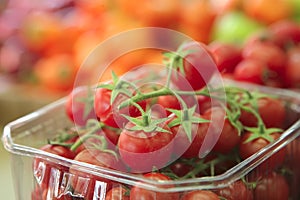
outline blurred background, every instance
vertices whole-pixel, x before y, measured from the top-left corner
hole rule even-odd
[[[242,49],[254,34],[268,32],[273,25],[279,22],[286,22],[279,28],[273,28],[276,34],[280,33],[287,37],[291,37],[294,46],[299,46],[300,38],[300,0],[152,0],[33,0],[0,0],[0,127],[2,131],[5,124],[35,110],[68,94],[72,89],[76,74],[87,55],[102,41],[120,32],[136,28],[149,27],[163,27],[181,32],[198,41],[209,45],[213,43],[230,44]],[[146,50],[142,50],[124,55],[116,60],[108,67],[120,75],[132,68],[143,63],[156,62],[161,61],[161,52]],[[3,199],[14,199],[14,195],[10,167],[9,155],[1,144],[0,151],[1,175],[0,188]],[[300,89],[300,76],[283,78],[278,74],[267,82],[259,81],[255,83],[278,87]],[[239,57],[227,72],[226,77],[237,77],[233,69],[243,58]],[[299,70],[291,67],[285,70],[293,74]],[[213,51],[219,52],[214,45]],[[286,47],[283,52],[288,55]],[[300,51],[296,51],[299,59]],[[231,48],[225,48],[228,53]],[[150,41],[155,39],[149,37]]]

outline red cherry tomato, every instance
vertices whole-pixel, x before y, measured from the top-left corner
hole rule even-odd
[[[135,125],[134,123],[129,121],[124,128],[121,133],[118,141],[118,145],[121,158],[131,169],[134,172],[147,172],[152,171],[153,167],[159,168],[164,167],[171,158],[171,154],[173,150],[173,143],[171,142],[174,137],[166,123],[162,123],[157,126],[169,132],[164,132],[155,130],[147,132],[143,130],[131,130]]]
[[[283,127],[286,115],[286,111],[285,107],[284,102],[278,99],[273,98],[269,97],[263,97],[265,98],[260,98],[258,99],[256,105],[257,103],[258,112],[264,123],[267,128],[276,127],[281,128]],[[244,126],[248,126],[253,127],[257,126],[257,119],[252,113],[242,110],[241,115],[239,119]],[[276,115],[274,115],[274,110],[276,110]]]
[[[217,42],[217,41],[209,44],[208,48],[212,53],[215,58],[217,66],[220,72],[231,73],[235,70],[234,69],[238,63],[242,60],[241,49],[241,48],[234,44]]]
[[[129,194],[129,189],[124,187],[125,186],[119,185],[117,186],[115,186],[110,189],[107,193],[105,197],[105,200],[128,200],[130,199]]]
[[[253,200],[253,196],[252,192],[246,185],[243,181],[239,180],[231,184],[227,187],[221,189],[216,192],[218,195],[226,199],[227,200]]]
[[[208,50],[207,46],[201,43],[195,42],[190,42],[185,44],[181,47],[183,52],[190,52],[185,56],[183,58],[183,62],[184,74],[179,71],[178,69],[178,73],[173,72],[172,81],[177,87],[182,90],[198,90],[202,88],[207,85],[214,73],[217,72],[217,67],[212,53]]]
[[[42,158],[35,158],[33,164],[33,171],[34,177],[36,180],[38,184],[38,186],[36,190],[42,193],[46,191],[51,186],[53,179],[59,179],[61,182],[63,178],[63,174],[69,170],[68,167],[49,161],[41,159]],[[52,145],[48,144],[40,148],[42,150],[46,152],[50,153],[70,159],[72,159],[75,157],[75,153],[73,152],[69,149],[65,147],[58,145]],[[42,194],[39,195],[42,196]]]
[[[247,133],[244,133],[241,139],[241,141],[239,145],[239,153],[242,159],[245,159],[249,157],[265,147],[270,144],[270,141],[262,137],[259,137],[248,142],[247,141],[249,138],[253,136],[253,133],[249,132],[245,132]],[[260,171],[264,172],[270,170],[272,170],[279,166],[281,166],[284,162],[286,154],[286,148],[282,148],[282,149],[275,153],[265,161],[257,167],[257,171],[260,172]],[[270,135],[273,140],[277,140],[280,136],[279,132],[270,134]]]
[[[215,193],[211,191],[203,190],[199,190],[195,191],[187,192],[186,195],[185,193],[181,199],[182,200],[201,200],[199,199],[204,200],[220,200],[219,196]]]
[[[200,152],[199,152],[207,135],[208,125],[209,127],[208,123],[192,123],[191,128],[191,135],[190,140],[187,134],[181,125],[179,125],[171,127],[172,133],[175,135],[174,140],[174,146],[176,147],[174,150],[174,155],[179,156],[185,158],[194,158],[199,156]],[[204,117],[196,114],[195,117],[201,117],[205,119]]]
[[[169,95],[167,96],[159,96],[157,100],[157,104],[158,104],[165,108],[165,109],[170,108],[170,109],[174,109],[178,110],[183,109],[183,104],[178,100],[176,96]],[[189,95],[187,96],[181,96],[181,97],[186,105],[190,108],[195,105],[197,104],[197,102],[195,98],[193,96]],[[168,115],[172,113],[168,111],[167,112]]]
[[[290,191],[289,186],[285,177],[275,172],[270,172],[263,176],[256,179],[257,184],[254,190],[254,199],[257,200],[264,200],[268,199],[277,200],[288,200],[289,198],[289,193]]]
[[[78,195],[83,195],[85,199],[90,200],[94,199],[94,194],[101,192],[107,191],[112,188],[113,181],[108,179],[91,174],[80,170],[75,166],[71,166],[69,172],[75,176],[71,180],[72,187],[74,188],[74,193]],[[81,162],[90,164],[102,167],[114,169],[123,170],[122,165],[114,154],[100,150],[96,149],[86,149],[77,154],[74,160]],[[96,184],[99,182],[101,183],[101,188]]]
[[[144,189],[139,187],[139,186],[138,182],[131,190],[130,195],[130,200],[139,200],[143,199],[144,200],[153,200],[157,199],[168,200],[179,200],[179,194],[176,192],[169,193],[167,192],[158,192]],[[170,181],[171,179],[167,176],[163,174],[154,172],[153,172],[142,175],[146,178],[157,181]],[[175,187],[172,185],[168,185],[165,187]]]
[[[96,119],[96,117],[93,106],[93,99],[94,99],[93,95],[93,91],[90,91],[90,94],[87,88],[78,88],[76,89],[75,89],[68,95],[67,100],[65,105],[65,109],[68,116],[71,121],[80,126],[81,126],[85,125],[88,119]]]
[[[185,163],[179,160],[178,160],[174,162],[169,166],[173,173],[177,175],[178,177],[182,177],[192,170],[193,168],[192,166]]]
[[[276,76],[279,76],[284,73],[286,61],[286,55],[284,51],[278,46],[274,44],[265,42],[263,43],[256,42],[251,45],[248,45],[244,47],[242,51],[242,55],[244,59],[249,59],[247,58],[263,61],[261,62],[265,63],[269,70],[270,70],[275,73],[276,73]]]
[[[126,107],[118,110],[118,106],[122,103],[120,102],[130,99],[124,95],[120,94],[118,96],[113,103],[113,104],[110,103],[111,97],[111,90],[110,90],[103,88],[98,88],[95,93],[95,97],[94,104],[96,114],[99,119],[107,125],[110,126],[117,128],[122,128],[127,122],[128,120],[121,114],[125,114],[128,115],[132,117],[136,117],[140,115],[139,111],[136,107],[132,106]],[[146,107],[146,103],[147,102],[144,101],[140,102],[141,107],[145,108]]]
[[[254,59],[244,59],[238,64],[237,65],[233,73],[234,77],[234,79],[238,81],[243,81],[258,84],[263,84],[266,78],[265,76],[267,75],[268,71],[267,66],[262,61]]]
[[[276,44],[282,47],[282,48],[286,48],[290,46],[291,44],[294,45],[298,44],[300,41],[300,25],[295,22],[291,20],[285,19],[275,22],[268,27],[268,30],[272,33],[275,40]]]
[[[300,88],[300,71],[299,67],[300,63],[300,45],[298,45],[288,50],[287,55],[287,62],[285,76],[285,83],[288,88]]]
[[[215,136],[219,136],[217,141],[214,147],[213,146],[213,151],[219,152],[222,153],[227,153],[233,149],[234,147],[238,145],[240,140],[240,136],[238,131],[230,122],[226,116],[226,112],[222,107],[218,107],[216,106],[209,109],[204,113],[204,117],[206,118],[216,120],[210,122],[211,130],[215,135]],[[220,123],[214,121],[223,122],[223,125],[220,129]]]

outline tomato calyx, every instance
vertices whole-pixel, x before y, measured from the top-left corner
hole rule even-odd
[[[88,87],[87,90],[87,95],[86,97],[78,98],[77,100],[80,102],[84,103],[84,106],[83,119],[87,119],[87,118],[94,108],[93,106],[94,104],[94,99],[93,92],[91,87]]]
[[[190,142],[192,142],[192,124],[195,123],[199,124],[200,123],[206,123],[211,121],[209,120],[208,120],[198,117],[200,116],[195,116],[196,105],[191,108],[185,108],[182,110],[170,109],[166,109],[169,111],[175,114],[177,118],[176,118],[169,123],[168,125],[170,128],[181,124],[186,134],[189,141]]]
[[[111,91],[110,104],[112,105],[117,97],[118,95],[122,94],[129,97],[132,96],[132,92],[130,91],[130,87],[135,87],[135,85],[130,83],[130,82],[120,79],[115,73],[113,70],[112,75],[112,83],[108,83],[100,84],[96,87],[101,88],[103,88],[107,89]]]
[[[271,143],[274,142],[274,138],[270,135],[274,133],[282,132],[284,130],[277,128],[267,128],[262,124],[257,127],[245,127],[245,131],[246,130],[252,133],[251,136],[243,143],[247,143],[259,138],[262,138],[266,140]]]
[[[181,47],[183,47],[183,45],[179,47],[177,51],[169,52],[165,52],[163,53],[164,57],[164,59],[163,61],[166,66],[167,67],[171,70],[177,70],[183,75],[185,75],[184,62],[185,57],[190,54],[194,52],[192,49],[185,49],[185,50]]]
[[[147,133],[156,132],[156,131],[161,132],[171,133],[170,131],[163,128],[160,125],[167,122],[169,119],[168,117],[164,118],[154,118],[151,114],[151,110],[146,111],[148,112],[143,112],[141,117],[140,118],[132,117],[126,115],[122,115],[126,118],[132,123],[135,125],[128,129],[130,131],[143,131]]]

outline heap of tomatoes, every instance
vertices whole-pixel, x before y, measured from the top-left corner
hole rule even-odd
[[[217,63],[219,68],[227,77],[231,77],[239,81],[245,81],[257,84],[283,88],[290,88],[299,89],[300,85],[299,51],[300,49],[300,25],[294,21],[288,20],[282,20],[273,23],[264,29],[252,35],[241,45],[237,45],[233,43],[222,43],[217,41],[209,44],[211,50],[216,57]]]
[[[101,42],[118,33],[136,28],[149,27],[161,27],[171,29],[187,35],[197,41],[208,44],[212,41],[238,41],[242,42],[249,36],[266,25],[285,19],[291,19],[297,21],[299,17],[299,1],[295,0],[228,0],[224,1],[206,0],[175,1],[171,0],[159,1],[135,0],[130,1],[120,0],[68,0],[41,1],[36,3],[26,0],[21,3],[15,0],[4,0],[0,5],[0,55],[0,72],[13,78],[22,83],[35,83],[30,86],[40,86],[44,89],[65,94],[71,90],[78,69],[92,50]],[[148,57],[154,58],[158,54],[147,51],[141,51],[133,55],[126,55],[116,61],[111,67],[116,73],[121,74],[132,68],[144,62],[149,62]]]
[[[213,87],[212,83],[215,75],[219,73],[215,59],[208,46],[197,42],[188,42],[181,45],[176,52],[168,52],[164,53],[163,67],[142,67],[120,77],[113,73],[110,81],[98,83],[95,87],[78,88],[68,95],[66,106],[66,113],[75,126],[62,130],[53,138],[49,138],[48,144],[40,149],[78,162],[91,164],[105,169],[116,170],[122,173],[129,173],[129,176],[136,176],[166,184],[158,187],[167,188],[179,187],[170,180],[186,180],[196,178],[220,175],[280,138],[282,133],[290,124],[286,102],[275,96],[245,89],[231,85]],[[34,175],[37,181],[37,186],[32,193],[32,199],[44,199],[51,194],[54,199],[83,199],[90,200],[99,195],[104,194],[106,199],[165,199],[179,200],[202,199],[229,199],[233,200],[288,199],[296,192],[291,189],[287,174],[292,164],[286,159],[290,157],[291,151],[283,147],[244,177],[226,187],[212,190],[200,190],[180,192],[161,192],[140,187],[139,182],[131,185],[121,183],[80,170],[77,165],[66,166],[39,159],[34,160]],[[299,177],[294,175],[295,181],[299,181]]]

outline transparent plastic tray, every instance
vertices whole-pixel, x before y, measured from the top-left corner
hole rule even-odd
[[[224,173],[220,175],[209,177],[204,177],[182,180],[159,182],[143,178],[141,176],[100,167],[68,159],[49,153],[39,150],[40,147],[46,144],[48,138],[52,138],[58,129],[70,127],[73,125],[68,119],[65,113],[64,104],[66,99],[62,99],[21,118],[14,121],[5,126],[2,140],[6,149],[11,153],[12,159],[13,175],[16,197],[19,200],[26,200],[33,199],[37,200],[52,199],[76,199],[101,200],[106,198],[108,183],[104,180],[112,181],[114,188],[120,186],[125,186],[129,188],[138,184],[141,188],[152,191],[169,194],[170,198],[174,193],[179,194],[179,197],[188,191],[197,190],[210,190],[214,191],[224,187],[228,187],[238,180],[250,180],[250,174],[267,159],[282,148],[287,148],[291,151],[286,158],[286,163],[289,163],[289,168],[285,174],[289,187],[289,199],[295,200],[300,199],[300,193],[298,189],[300,182],[300,163],[290,161],[300,160],[299,148],[300,144],[300,94],[292,91],[244,84],[239,84],[239,86],[259,90],[266,93],[279,95],[284,101],[288,102],[288,115],[286,119],[286,123],[289,128],[284,132],[280,138],[273,143],[252,156],[236,165]],[[48,187],[39,191],[41,180],[45,174],[44,168],[37,172],[33,170],[33,159],[41,159],[48,163],[55,163],[50,171],[49,182]],[[76,177],[67,170],[71,165],[78,170],[96,177],[101,177],[100,181],[85,177]],[[81,185],[82,189],[77,193],[72,190],[72,182],[75,178]],[[159,199],[159,197],[154,196],[153,199]],[[34,191],[36,194],[32,197]]]

